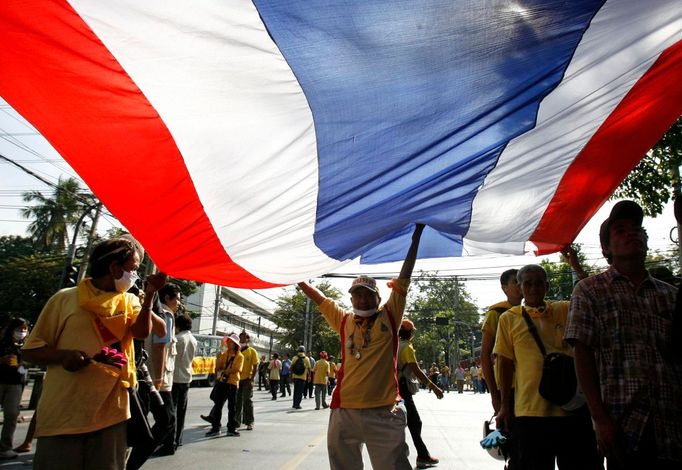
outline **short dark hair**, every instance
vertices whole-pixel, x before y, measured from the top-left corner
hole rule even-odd
[[[180,315],[175,318],[175,323],[177,328],[181,331],[187,331],[191,330],[192,326],[192,319],[189,317],[185,315]]]
[[[167,283],[162,287],[158,290],[158,297],[161,302],[163,302],[167,296],[172,299],[176,297],[180,294],[180,287],[175,284],[171,283]]]
[[[518,270],[516,269],[508,269],[502,273],[500,277],[500,281],[501,285],[507,285],[510,279],[517,276]]]
[[[119,265],[122,265],[137,252],[135,245],[128,239],[116,238],[101,242],[94,248],[89,260],[89,269],[90,275],[94,278],[98,278],[109,274],[109,266],[112,261],[116,261]]]
[[[517,280],[520,285],[522,282],[523,275],[528,272],[539,272],[543,274],[545,281],[548,281],[547,271],[540,265],[536,264],[528,264],[519,269],[517,275]]]

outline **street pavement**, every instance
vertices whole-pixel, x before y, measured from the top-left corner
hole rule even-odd
[[[320,470],[329,468],[326,445],[326,438],[329,410],[314,410],[314,399],[303,399],[302,410],[293,410],[291,397],[279,398],[274,402],[266,391],[254,391],[255,422],[254,431],[241,430],[241,437],[224,437],[225,426],[220,437],[209,438],[203,437],[209,426],[200,419],[200,414],[207,414],[210,409],[209,388],[191,388],[183,444],[175,455],[150,459],[143,468],[151,470],[238,468],[245,469]],[[421,391],[414,397],[423,422],[422,436],[432,455],[440,459],[439,469],[475,470],[502,470],[503,463],[492,458],[479,445],[484,420],[489,418],[491,413],[490,396],[466,391],[462,395],[450,391],[441,401],[428,392]],[[0,461],[0,469],[25,469],[31,467],[32,454],[25,454],[12,461]],[[32,412],[22,412],[27,422],[18,425],[14,443],[22,443]],[[407,441],[410,447],[410,461],[415,465],[416,453],[406,427]],[[372,468],[365,449],[363,453],[366,469]],[[228,413],[225,409],[223,417],[224,424]]]

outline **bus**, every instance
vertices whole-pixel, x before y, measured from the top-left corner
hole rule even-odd
[[[212,386],[215,382],[215,375],[214,375],[217,356],[223,351],[223,337],[214,335],[196,334],[194,336],[197,341],[197,345],[194,358],[192,362],[192,383],[196,385],[205,386]]]

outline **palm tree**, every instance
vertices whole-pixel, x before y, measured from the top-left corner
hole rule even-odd
[[[92,195],[84,194],[79,181],[74,178],[68,178],[63,180],[60,178],[51,196],[46,196],[38,191],[31,191],[23,194],[23,202],[35,203],[21,210],[21,215],[25,218],[34,220],[27,226],[27,231],[38,250],[45,251],[54,250],[60,252],[64,251],[69,242],[68,228],[77,222],[85,210],[91,205]]]

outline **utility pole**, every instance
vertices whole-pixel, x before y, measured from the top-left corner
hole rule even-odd
[[[306,349],[307,352],[308,350],[308,331],[310,316],[310,299],[306,297],[306,307],[304,315],[304,326],[303,345]]]
[[[217,323],[218,316],[220,308],[220,304],[222,292],[222,287],[216,284],[216,291],[214,308],[214,312],[212,328],[212,335],[216,335]]]
[[[457,332],[457,313],[459,309],[459,297],[458,276],[454,276],[454,280],[455,284],[454,287],[454,291],[453,318],[454,342],[455,346],[454,350],[455,356],[455,364],[459,365],[460,361],[460,355],[459,340]]]
[[[85,277],[87,265],[91,254],[93,250],[93,243],[97,228],[99,218],[100,218],[102,207],[102,203],[98,203],[96,206],[96,211],[94,216],[92,222],[88,238],[87,246],[84,258],[80,265],[78,276],[78,283]]]

